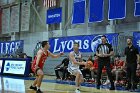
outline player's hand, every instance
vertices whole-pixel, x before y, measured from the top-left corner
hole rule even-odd
[[[98,54],[99,57],[108,57],[110,55],[106,54]]]
[[[86,65],[86,62],[81,62],[81,65]]]
[[[108,54],[103,54],[103,57],[108,57]]]

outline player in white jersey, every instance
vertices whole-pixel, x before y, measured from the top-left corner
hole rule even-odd
[[[72,74],[76,76],[75,80],[76,86],[76,90],[75,91],[76,93],[80,93],[79,88],[81,83],[84,81],[82,73],[79,68],[79,65],[86,65],[86,63],[84,62],[82,62],[82,56],[79,50],[79,43],[75,42],[74,41],[73,51],[70,52],[69,57],[70,61],[68,67],[68,71]]]

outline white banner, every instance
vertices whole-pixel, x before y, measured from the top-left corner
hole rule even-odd
[[[11,16],[10,27],[11,25],[10,30],[12,32],[19,32],[19,10],[20,8],[18,4],[17,6],[13,6],[11,9]]]
[[[10,25],[10,8],[5,8],[7,9],[3,9],[2,16],[2,34],[10,33],[10,29],[9,31]]]
[[[5,60],[4,69],[3,73],[7,73],[14,74],[24,75],[26,65],[26,61],[22,61],[18,60],[20,61],[14,60]]]
[[[29,22],[30,18],[30,3],[24,3],[22,4],[22,8],[21,13],[22,11],[21,16],[21,31],[29,31],[29,24],[30,20]]]

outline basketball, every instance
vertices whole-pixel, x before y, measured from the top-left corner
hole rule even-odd
[[[91,61],[87,61],[87,66],[85,67],[90,68],[93,66],[93,62]]]

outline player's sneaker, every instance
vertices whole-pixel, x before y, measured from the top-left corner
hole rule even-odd
[[[35,85],[34,88],[31,84],[30,89],[37,90],[37,87]]]
[[[39,89],[35,92],[38,93],[44,93]]]
[[[79,89],[77,89],[76,88],[75,93],[81,93]]]

